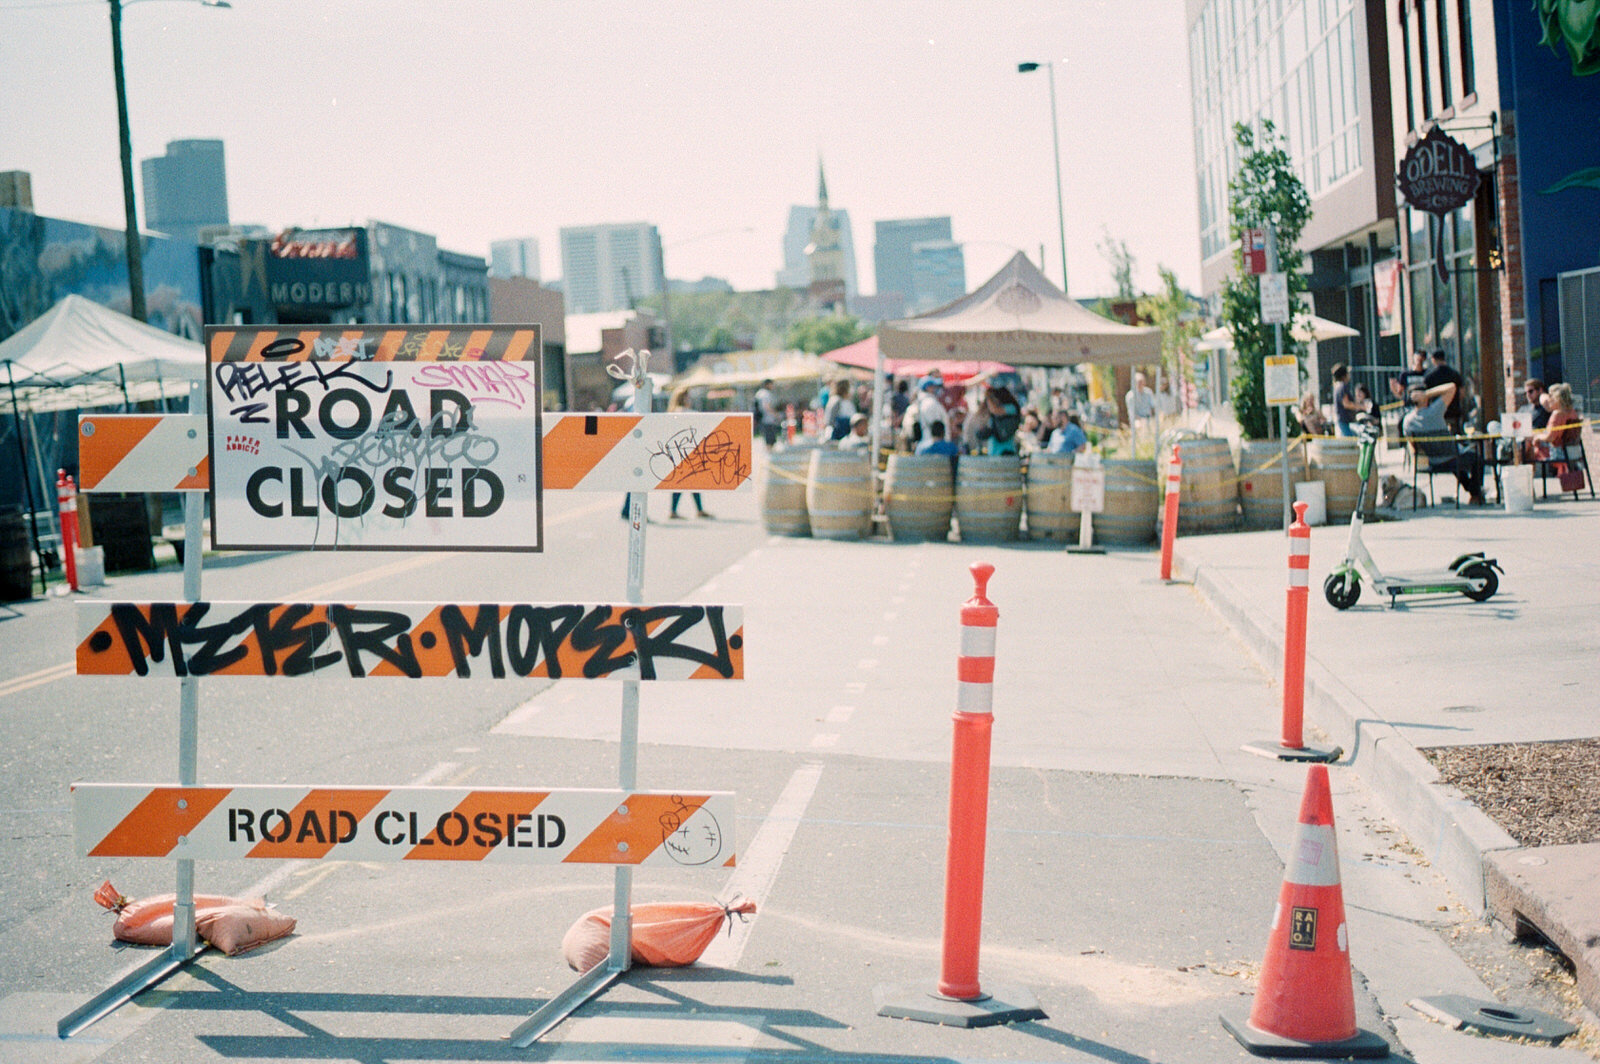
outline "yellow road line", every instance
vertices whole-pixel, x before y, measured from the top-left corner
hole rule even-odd
[[[437,562],[460,557],[457,552],[434,552],[400,560],[303,589],[283,597],[280,601],[307,601]],[[69,661],[0,684],[0,698],[75,675],[76,663]],[[546,528],[567,523],[605,508],[613,508],[618,504],[613,496],[608,495],[602,500],[545,521]]]

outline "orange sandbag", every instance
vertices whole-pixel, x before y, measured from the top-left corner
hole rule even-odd
[[[94,901],[118,915],[112,932],[117,940],[141,945],[168,946],[172,940],[176,894],[170,893],[133,901],[121,894],[106,880],[94,894]],[[265,911],[265,900],[260,898],[246,900],[229,897],[196,894],[194,898],[197,928],[209,912],[242,905]]]
[[[195,919],[199,936],[227,955],[232,956],[292,933],[296,925],[296,919],[253,904],[240,903],[208,909]]]
[[[654,967],[676,967],[694,963],[709,945],[723,925],[735,915],[753,914],[756,910],[755,902],[746,899],[730,905],[702,902],[650,903],[631,906],[631,958],[634,963]],[[609,951],[610,928],[614,907],[608,906],[585,914],[567,930],[562,943],[563,955],[570,967],[579,972],[587,972],[605,959]]]

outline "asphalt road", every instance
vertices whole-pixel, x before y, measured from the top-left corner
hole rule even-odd
[[[89,898],[103,878],[133,897],[172,889],[170,863],[76,857],[67,788],[72,781],[169,782],[176,777],[176,682],[77,677],[66,672],[76,634],[71,603],[58,597],[0,612],[0,720],[0,1061],[795,1060],[1217,1061],[1242,1059],[1216,1013],[1250,1005],[1304,772],[1238,752],[1240,741],[1275,734],[1277,691],[1190,589],[1160,586],[1148,553],[1086,558],[1043,549],[770,540],[759,526],[757,494],[706,495],[717,520],[666,521],[666,498],[654,499],[646,553],[646,600],[743,604],[748,638],[745,683],[642,684],[640,785],[735,791],[739,869],[636,873],[636,900],[706,899],[742,890],[761,906],[690,970],[636,971],[528,1051],[510,1049],[508,1031],[573,978],[560,957],[561,934],[582,912],[611,903],[610,870],[308,862],[199,863],[198,889],[237,895],[262,890],[300,925],[296,936],[236,959],[214,953],[67,1043],[54,1039],[54,1022],[150,953],[111,947],[110,920]],[[616,783],[618,683],[360,680],[320,677],[293,680],[209,679],[202,683],[199,779],[207,783],[608,787]],[[933,982],[938,970],[956,608],[972,590],[966,567],[981,556],[999,567],[991,595],[1002,607],[983,946],[983,977],[1034,992],[1049,1020],[972,1032],[877,1017],[877,987]],[[545,555],[282,554],[208,559],[204,597],[235,600],[623,601],[627,534],[612,495],[549,495]],[[1408,995],[1482,990],[1447,941],[1469,918],[1354,780],[1335,782],[1360,1020],[1393,1040],[1401,1060],[1502,1060],[1406,1011]],[[175,571],[115,580],[99,597],[179,598]]]

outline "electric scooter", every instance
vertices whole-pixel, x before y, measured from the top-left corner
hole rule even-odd
[[[1360,596],[1363,573],[1378,593],[1388,593],[1391,609],[1401,595],[1461,593],[1473,601],[1482,602],[1493,596],[1498,588],[1497,570],[1501,571],[1495,559],[1487,559],[1482,551],[1459,555],[1442,574],[1386,575],[1381,572],[1362,542],[1363,512],[1368,490],[1377,436],[1377,427],[1369,422],[1355,426],[1360,444],[1358,470],[1361,484],[1351,522],[1349,541],[1344,559],[1325,580],[1323,590],[1328,603],[1341,611],[1355,604]]]

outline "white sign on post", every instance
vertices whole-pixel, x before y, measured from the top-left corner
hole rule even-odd
[[[1259,278],[1259,289],[1261,313],[1261,323],[1266,324],[1286,324],[1290,321],[1287,275],[1282,272],[1262,273]]]
[[[1104,511],[1105,501],[1105,473],[1103,468],[1096,463],[1092,466],[1080,463],[1073,466],[1071,485],[1071,508],[1078,513],[1100,513]]]
[[[1294,405],[1299,399],[1299,375],[1298,360],[1296,356],[1265,356],[1264,361],[1264,384],[1265,400],[1268,405]]]
[[[207,326],[206,332],[213,542],[218,549],[542,550],[541,343],[540,326],[348,325],[304,328]]]

